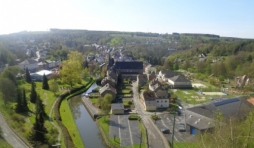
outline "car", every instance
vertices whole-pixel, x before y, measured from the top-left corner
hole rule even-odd
[[[161,132],[165,134],[169,134],[170,132],[170,130],[169,129],[161,128]]]
[[[130,112],[132,110],[130,108],[126,108],[125,107],[124,112]]]
[[[180,106],[177,107],[181,110],[184,109]]]
[[[185,124],[183,123],[179,123],[178,126],[178,131],[181,132],[185,132],[186,131]]]

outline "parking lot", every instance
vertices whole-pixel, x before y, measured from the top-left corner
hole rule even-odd
[[[178,124],[181,123],[185,123],[184,120],[184,112],[183,110],[181,116],[177,116],[176,114],[175,120],[174,137],[174,141],[177,142],[190,142],[195,140],[195,136],[191,135],[189,129],[185,129],[187,130],[184,132],[179,132],[178,129]],[[166,113],[168,114],[164,114],[160,115],[161,119],[156,121],[156,126],[157,126],[159,130],[164,129],[168,129],[170,130],[170,134],[164,134],[164,136],[169,140],[167,141],[172,141],[173,124],[174,120],[174,115],[170,114]]]
[[[140,134],[140,130],[139,125],[137,120],[128,120],[128,116],[130,115],[110,115],[110,119],[109,136],[112,138],[117,137],[115,138],[120,138],[120,145],[123,146],[133,146],[131,145],[136,144],[140,143],[140,138],[139,140]]]

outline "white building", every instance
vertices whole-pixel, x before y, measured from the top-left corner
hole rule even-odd
[[[26,70],[26,68],[30,71],[36,71],[38,68],[38,62],[36,60],[32,59],[28,59],[18,64],[18,66],[19,66],[21,70]]]

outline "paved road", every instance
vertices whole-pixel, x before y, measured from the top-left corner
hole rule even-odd
[[[1,112],[0,115],[0,125],[2,129],[3,133],[4,140],[5,139],[7,139],[5,140],[13,146],[11,147],[18,148],[28,148],[28,147],[15,133],[11,130],[9,126],[6,122]]]
[[[154,124],[152,120],[150,118],[150,114],[152,114],[145,111],[144,110],[142,104],[140,103],[138,90],[137,86],[137,82],[134,82],[133,85],[133,98],[135,106],[135,108],[137,112],[140,116],[141,117],[144,124],[147,129],[148,139],[149,148],[164,148],[168,147],[167,142],[168,141],[163,140],[163,135]]]

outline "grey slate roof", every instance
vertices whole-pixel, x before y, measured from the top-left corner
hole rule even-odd
[[[114,65],[114,69],[113,67],[114,70],[123,69],[142,69],[143,71],[143,62],[137,61],[116,61]]]
[[[185,78],[186,77],[180,74],[178,75],[177,75],[173,77],[169,78],[171,80],[175,82],[191,82],[189,80]]]
[[[36,60],[32,59],[27,59],[20,63],[20,65],[22,65],[34,64],[38,63]]]
[[[209,103],[209,104],[196,107],[190,108],[186,110],[186,124],[190,125],[200,130],[210,128],[214,126],[213,121],[213,117],[215,117],[217,113],[222,113],[222,114],[225,118],[234,117],[239,117],[241,118],[246,117],[247,113],[254,107],[244,98],[234,98],[232,99],[228,99],[220,101]],[[209,126],[208,127],[207,123],[210,122]]]

